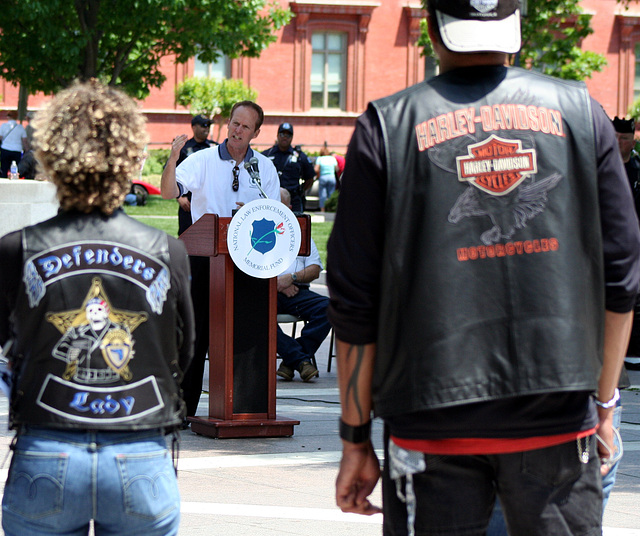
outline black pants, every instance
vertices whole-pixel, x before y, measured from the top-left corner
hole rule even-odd
[[[9,151],[4,149],[0,149],[0,177],[7,178],[10,168],[12,161],[16,161],[16,165],[21,161],[22,153],[18,151]]]
[[[290,194],[291,198],[291,210],[295,213],[299,212],[303,212],[304,209],[303,204],[303,199],[300,192],[299,188],[296,190],[288,190]]]
[[[209,257],[195,257],[189,256],[192,274],[191,289],[195,322],[195,333],[194,354],[190,365],[184,375],[182,383],[183,396],[186,404],[187,416],[195,416],[202,390],[204,370],[209,344]]]
[[[485,536],[495,499],[499,496],[510,536],[570,536],[575,534],[594,536],[601,535],[602,501],[602,484],[595,435],[588,440],[572,441],[559,445],[530,451],[495,455],[429,455],[408,451],[395,455],[389,450],[394,448],[386,441],[383,483],[384,536],[405,536],[409,534],[408,525],[411,521],[411,512],[415,513],[414,527],[416,536]],[[423,458],[424,464],[415,474],[391,479],[390,466],[394,464],[393,457],[406,466],[411,457],[414,462]],[[585,464],[579,460],[578,450],[589,452],[589,461]]]

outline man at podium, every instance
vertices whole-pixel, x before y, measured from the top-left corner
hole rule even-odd
[[[264,116],[262,108],[253,101],[240,101],[234,105],[227,127],[228,133],[223,144],[196,152],[176,167],[180,152],[189,137],[183,133],[173,140],[170,155],[161,179],[161,188],[163,199],[174,199],[190,191],[192,195],[191,212],[193,223],[207,213],[216,214],[222,217],[231,217],[233,210],[246,203],[260,198],[263,191],[269,199],[279,199],[279,179],[275,168],[270,160],[250,147],[250,142],[259,135]],[[204,257],[190,257],[192,274],[192,294],[196,324],[196,337],[193,361],[182,382],[188,417],[195,415],[201,394],[205,360],[209,345],[209,259]],[[252,164],[258,168],[260,184],[254,182],[245,166]]]

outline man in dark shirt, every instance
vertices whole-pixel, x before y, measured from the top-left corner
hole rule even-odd
[[[479,2],[459,0],[428,0],[428,32],[441,65],[439,76],[371,104],[359,119],[348,150],[339,208],[328,246],[329,317],[336,333],[342,416],[340,426],[343,454],[336,486],[336,501],[343,511],[372,515],[380,510],[367,499],[380,477],[379,463],[370,439],[372,412],[384,420],[386,434],[383,482],[384,534],[485,534],[496,495],[500,498],[511,536],[601,534],[601,474],[607,471],[613,444],[612,418],[640,272],[640,236],[628,186],[610,120],[583,86],[504,66],[521,45],[518,0]],[[558,118],[541,126],[537,118]]]
[[[612,121],[616,134],[620,151],[634,199],[636,213],[640,215],[640,156],[635,149],[635,120],[632,118],[627,120],[616,116]],[[631,335],[629,346],[625,360],[625,366],[630,369],[635,370],[640,370],[640,352],[640,302],[636,302],[635,311],[635,319]]]
[[[209,119],[201,115],[197,115],[192,118],[191,124],[193,132],[193,137],[189,139],[181,150],[176,165],[178,165],[191,154],[203,149],[206,149],[215,143],[207,139],[209,134],[211,122]],[[182,234],[192,223],[191,212],[191,192],[187,192],[186,194],[178,198],[179,208],[178,214],[179,222],[179,226],[178,235]]]
[[[277,170],[280,180],[280,186],[288,190],[291,196],[291,207],[294,212],[300,212],[304,211],[303,202],[303,192],[310,188],[315,176],[315,169],[304,152],[292,146],[293,128],[290,123],[283,123],[278,127],[277,144],[262,153],[271,159]],[[300,185],[301,179],[304,185]]]

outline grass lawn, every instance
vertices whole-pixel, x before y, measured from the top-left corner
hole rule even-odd
[[[124,209],[127,214],[151,226],[162,230],[172,236],[177,237],[178,225],[178,220],[177,216],[178,208],[178,204],[176,200],[164,200],[158,195],[149,195],[145,206],[125,206]],[[326,222],[314,222],[311,227],[312,231],[312,236],[319,251],[324,268],[326,269],[326,244],[333,225],[332,221]],[[153,182],[146,177],[142,179],[153,184]]]

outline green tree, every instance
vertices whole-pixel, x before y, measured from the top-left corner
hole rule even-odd
[[[637,122],[640,118],[640,99],[636,99],[630,106],[627,112],[627,114],[630,118],[634,118]]]
[[[527,14],[522,19],[522,48],[517,58],[521,66],[540,71],[546,74],[565,79],[583,80],[590,77],[592,73],[601,71],[606,64],[605,56],[580,48],[582,40],[593,32],[590,24],[591,16],[584,13],[579,5],[579,0],[528,0]],[[419,42],[425,47],[425,55],[433,55],[431,44],[426,33],[425,25]],[[516,62],[516,56],[512,56],[511,63]],[[422,2],[426,6],[426,0]]]
[[[257,57],[265,47],[276,39],[274,32],[290,20],[291,12],[280,8],[275,1],[267,0],[3,0],[0,10],[0,74],[8,81],[28,88],[30,92],[52,93],[76,79],[98,78],[111,85],[117,85],[134,97],[145,98],[151,87],[161,87],[165,78],[160,69],[160,61],[164,56],[173,55],[180,64],[195,56],[205,62],[215,61],[220,55]]]
[[[258,92],[246,86],[242,80],[230,79],[218,79],[203,77],[194,77],[186,79],[177,85],[175,91],[178,104],[188,107],[194,115],[201,114],[212,119],[218,127],[216,140],[219,141],[221,129],[230,116],[232,107],[236,102],[244,100],[256,100]]]

